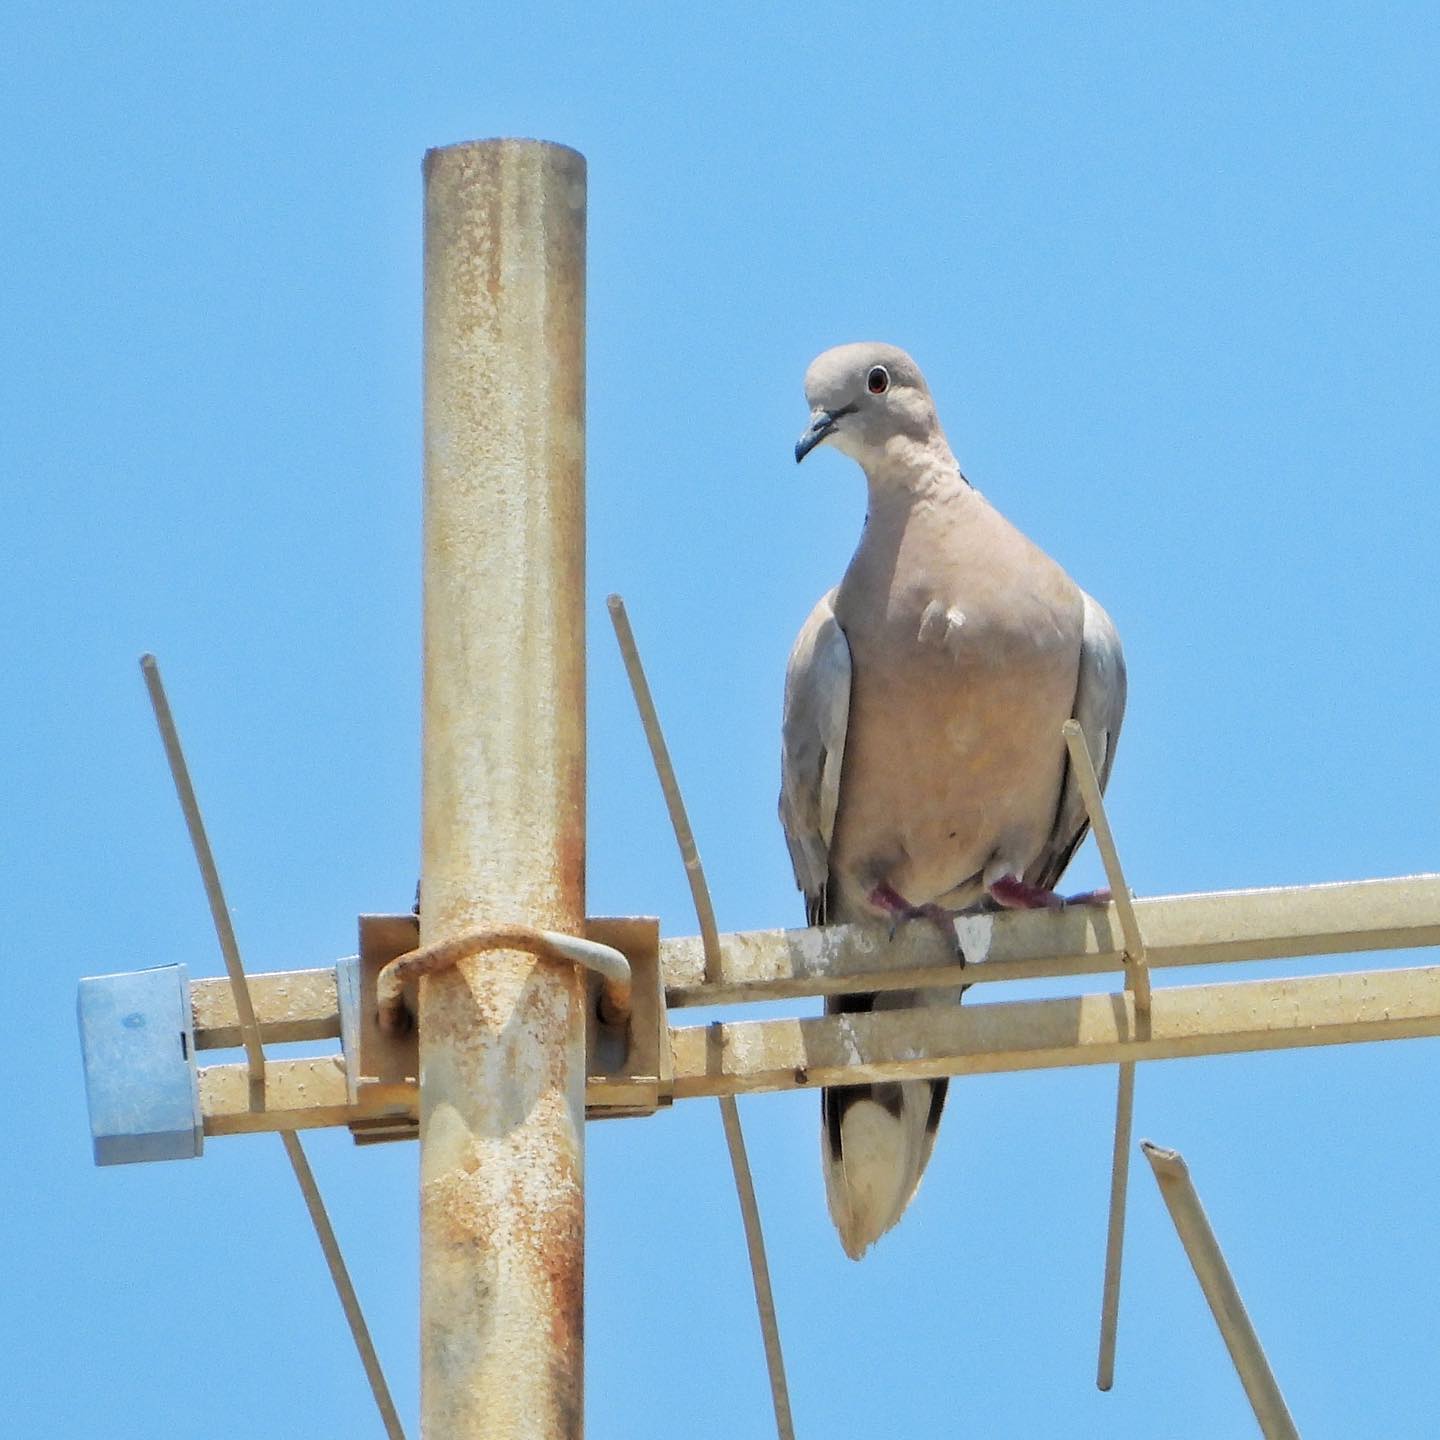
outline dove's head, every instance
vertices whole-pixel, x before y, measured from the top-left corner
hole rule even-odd
[[[806,372],[804,390],[811,411],[810,422],[795,446],[797,463],[821,443],[830,443],[869,470],[880,465],[897,443],[925,445],[940,433],[930,391],[917,365],[903,350],[877,342],[859,342],[829,349],[814,360]]]

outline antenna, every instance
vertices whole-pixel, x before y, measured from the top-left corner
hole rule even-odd
[[[794,1431],[736,1097],[834,1085],[1086,1065],[1119,1066],[1097,1382],[1112,1384],[1136,1065],[1173,1058],[1440,1035],[1440,964],[1188,985],[1154,982],[1160,970],[1440,945],[1440,874],[1133,900],[1081,737],[1064,735],[1111,885],[1111,904],[959,917],[970,987],[1044,978],[1123,977],[1123,988],[959,1006],[684,1024],[685,1009],[955,985],[953,951],[930,926],[904,926],[895,938],[863,926],[720,933],[622,604],[611,610],[695,900],[699,935],[663,938],[653,917],[586,917],[584,901],[584,160],[572,150],[536,141],[496,140],[432,150],[425,159],[425,466],[422,904],[419,915],[362,915],[358,955],[286,973],[246,975],[155,661],[144,669],[225,957],[227,977],[191,980],[183,965],[83,980],[78,1011],[97,1164],[199,1157],[206,1139],[270,1130],[282,1134],[391,1438],[402,1434],[297,1133],[345,1125],[360,1144],[420,1139],[422,1437],[571,1440],[583,1427],[583,1121],[647,1115],[679,1101],[720,1099],[746,1231],[780,1436]],[[1291,1419],[1179,1155],[1147,1143],[1144,1149],[1266,1436],[1294,1436]],[[264,1047],[297,1039],[339,1042],[327,1056],[271,1059]],[[211,1062],[215,1050],[243,1050],[244,1060]]]

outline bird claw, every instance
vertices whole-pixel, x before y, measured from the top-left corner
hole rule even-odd
[[[936,926],[944,938],[958,965],[963,966],[967,962],[954,925],[955,914],[934,902],[929,902],[916,906],[907,901],[888,885],[876,886],[870,897],[871,903],[889,913],[887,937],[892,944],[902,923],[915,920],[924,920]]]
[[[1029,884],[1012,875],[1004,875],[990,884],[988,890],[991,900],[1002,909],[1037,909],[1060,910],[1073,905],[1106,905],[1112,903],[1113,895],[1109,888],[1096,889],[1064,896],[1055,891]]]
[[[1064,897],[1064,905],[1107,905],[1113,902],[1113,892],[1107,887],[1077,893]]]

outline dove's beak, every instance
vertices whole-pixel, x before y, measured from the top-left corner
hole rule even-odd
[[[802,462],[806,455],[829,436],[837,428],[838,416],[826,410],[817,410],[812,414],[810,423],[797,442],[795,448],[796,463]]]

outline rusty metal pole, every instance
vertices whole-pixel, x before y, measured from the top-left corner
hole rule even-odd
[[[509,921],[579,934],[584,916],[584,271],[586,180],[584,157],[562,146],[498,139],[432,150],[425,157],[424,594],[422,944]],[[582,1433],[584,1022],[581,971],[516,952],[481,954],[420,983],[421,1415],[425,1440],[567,1440]]]

